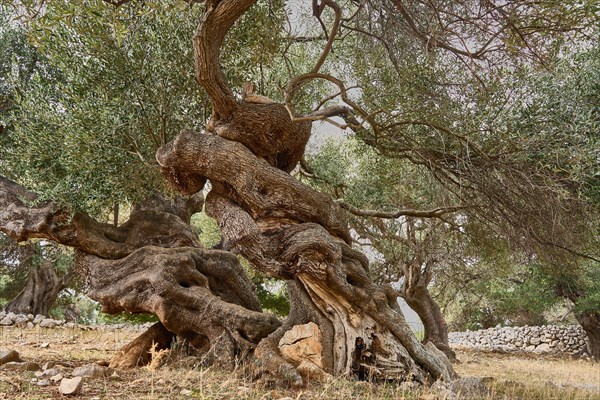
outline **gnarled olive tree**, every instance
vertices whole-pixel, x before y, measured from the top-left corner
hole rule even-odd
[[[230,367],[242,356],[254,353],[257,376],[269,375],[298,386],[304,382],[296,364],[279,353],[279,340],[294,326],[311,322],[318,325],[324,372],[336,375],[353,374],[384,379],[451,379],[455,373],[437,349],[420,344],[406,324],[390,287],[374,285],[369,276],[367,258],[353,248],[342,208],[333,199],[301,183],[289,174],[301,160],[311,131],[311,119],[340,114],[348,117],[346,109],[339,107],[323,110],[308,118],[294,118],[290,104],[279,104],[253,94],[249,88],[240,102],[226,83],[219,64],[220,49],[228,30],[255,1],[208,1],[194,37],[196,79],[209,95],[214,112],[205,132],[184,131],[157,151],[156,159],[166,179],[188,199],[169,200],[159,195],[136,206],[128,222],[119,226],[99,223],[82,213],[70,214],[51,202],[40,202],[35,195],[10,180],[0,178],[0,228],[15,239],[46,238],[75,248],[78,268],[86,276],[90,296],[100,302],[106,312],[145,312],[157,315],[161,321],[125,348],[111,361],[114,366],[128,366],[147,361],[147,351],[153,342],[165,348],[175,335],[186,340],[195,348],[207,354],[207,359]],[[201,192],[209,180],[211,188],[206,198],[206,211],[217,220],[224,236],[224,248],[243,255],[255,268],[271,276],[289,281],[291,313],[281,326],[277,318],[262,312],[249,282],[236,257],[227,251],[203,249],[189,224],[190,215],[202,208]],[[310,74],[294,80],[288,94],[312,77],[323,77],[341,86],[339,81],[318,73],[336,35],[332,32],[325,51]],[[334,2],[323,2],[337,12],[339,24],[339,10]]]

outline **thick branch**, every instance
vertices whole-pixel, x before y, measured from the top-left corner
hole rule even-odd
[[[185,174],[208,178],[216,182],[221,182],[229,186],[233,193],[227,195],[247,212],[257,223],[280,220],[298,223],[306,223],[310,222],[320,224],[332,234],[350,243],[351,239],[342,210],[327,195],[320,193],[301,183],[285,172],[271,166],[263,160],[257,157],[243,145],[209,134],[197,134],[185,129],[171,142],[159,149],[156,156],[165,176],[169,179],[177,178],[182,170]],[[185,193],[201,188],[191,188],[178,186]]]
[[[237,103],[231,90],[226,83],[220,65],[220,56],[221,46],[226,35],[236,21],[256,0],[215,0],[207,2],[207,8],[193,38],[195,55],[196,80],[207,92],[211,100],[213,108],[213,116],[218,120],[227,120],[233,111],[237,107]]]
[[[135,209],[151,214],[156,223],[152,225],[142,222],[149,215],[134,214],[128,222],[119,227],[98,222],[84,214],[78,213],[73,215],[59,208],[52,202],[37,202],[37,195],[14,182],[0,176],[0,230],[17,241],[23,241],[33,238],[47,239],[105,258],[112,259],[124,257],[143,245],[153,244],[165,247],[186,246],[198,246],[197,238],[185,221],[202,205],[202,200],[196,197],[187,200],[171,201],[161,197],[152,199],[143,207]]]

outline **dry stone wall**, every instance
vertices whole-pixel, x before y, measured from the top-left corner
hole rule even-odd
[[[56,320],[42,315],[22,314],[16,314],[11,312],[7,313],[0,310],[0,329],[5,326],[10,327],[26,328],[30,329],[36,326],[43,328],[70,328],[79,327],[83,329],[106,329],[110,330],[123,329],[128,329],[138,331],[144,331],[154,324],[153,323],[135,324],[119,323],[121,324],[107,324],[85,325],[78,324],[74,322],[68,322],[61,320]]]
[[[502,327],[491,328],[477,331],[453,332],[449,334],[450,345],[477,349],[510,352],[519,351],[539,353],[567,354],[575,356],[588,356],[588,340],[586,334],[580,326],[559,326],[550,325],[546,326]]]

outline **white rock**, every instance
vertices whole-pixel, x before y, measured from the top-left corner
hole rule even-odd
[[[39,323],[40,328],[41,327],[48,328],[53,328],[56,326],[56,322],[52,319],[47,318],[43,320]]]
[[[72,376],[79,377],[83,377],[96,378],[109,376],[112,372],[112,369],[105,367],[100,366],[92,363],[81,367],[75,368],[72,373]]]
[[[62,378],[59,388],[60,393],[64,395],[75,395],[81,393],[83,385],[83,377],[75,377],[71,379],[66,378]]]

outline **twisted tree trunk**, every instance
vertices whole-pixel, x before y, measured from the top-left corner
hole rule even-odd
[[[278,167],[276,154],[302,152],[284,146],[295,141],[299,130],[308,131],[309,126],[295,125],[288,121],[293,130],[280,132],[282,147],[273,149],[270,154],[261,149],[258,156],[248,147],[213,134],[199,134],[184,130],[176,139],[159,150],[157,158],[167,178],[183,193],[199,191],[207,178],[212,182],[212,189],[207,197],[207,212],[217,219],[223,234],[225,247],[243,255],[258,269],[274,277],[296,281],[293,287],[296,295],[291,297],[292,311],[286,323],[258,346],[256,355],[262,362],[262,371],[278,372],[296,385],[304,382],[293,365],[278,354],[277,343],[290,328],[310,321],[318,325],[322,339],[324,370],[335,375],[355,373],[383,379],[391,378],[425,380],[430,375],[435,378],[453,376],[451,368],[419,342],[407,326],[397,304],[395,292],[391,288],[374,285],[368,274],[368,262],[365,256],[349,246],[350,238],[342,210],[329,197],[306,186]],[[262,106],[261,120],[273,126],[286,126],[278,121],[280,104]],[[245,130],[243,135],[253,136],[257,143],[271,132]],[[216,132],[225,132],[231,139],[237,135],[224,124],[216,126]],[[270,165],[264,158],[274,160]]]
[[[434,300],[426,286],[420,286],[413,287],[403,289],[402,296],[410,307],[415,311],[423,323],[425,335],[422,343],[432,342],[435,346],[446,354],[450,360],[456,360],[456,355],[449,345],[448,336],[448,328],[445,319],[437,302]]]
[[[252,285],[235,256],[228,252],[203,249],[189,222],[191,215],[202,208],[203,201],[200,196],[172,200],[158,195],[133,209],[130,220],[119,227],[109,224],[101,224],[82,214],[71,215],[59,209],[51,202],[38,203],[35,195],[12,181],[0,177],[0,230],[12,237],[21,241],[33,237],[49,239],[76,248],[76,267],[86,280],[90,297],[100,302],[107,313],[142,312],[158,315],[161,323],[122,349],[112,361],[112,365],[124,367],[138,365],[148,361],[147,352],[154,342],[161,348],[168,347],[173,337],[178,336],[206,355],[207,362],[215,361],[231,368],[237,360],[250,353],[260,341],[281,324],[274,316],[262,313]]]
[[[211,181],[211,190],[207,197],[207,212],[218,221],[224,240],[224,247],[243,255],[257,269],[273,277],[290,280],[291,312],[285,323],[257,346],[257,374],[269,373],[296,385],[303,384],[303,378],[297,369],[299,362],[284,358],[278,348],[279,342],[293,327],[310,322],[318,325],[323,370],[334,375],[355,374],[385,379],[394,378],[424,381],[429,378],[451,378],[454,374],[451,367],[435,352],[422,345],[411,332],[399,310],[394,292],[388,287],[377,286],[369,278],[367,257],[350,247],[351,240],[344,212],[329,196],[315,191],[289,175],[303,155],[311,130],[311,121],[294,121],[283,104],[256,104],[249,101],[238,102],[226,84],[219,64],[220,46],[229,29],[254,1],[217,0],[207,2],[205,15],[199,25],[194,39],[197,81],[205,88],[213,102],[213,118],[207,127],[209,132],[199,134],[185,129],[175,139],[158,150],[156,157],[165,177],[183,194],[192,194],[202,190],[207,179]]]
[[[450,379],[455,374],[440,352],[421,344],[409,329],[397,305],[395,292],[389,287],[374,285],[369,276],[367,258],[353,249],[343,210],[328,196],[313,190],[289,175],[302,156],[311,131],[311,123],[293,121],[284,105],[238,102],[226,84],[219,66],[220,45],[231,26],[256,1],[252,0],[208,0],[194,39],[197,81],[205,88],[213,103],[213,117],[205,134],[184,130],[174,140],[158,150],[157,160],[166,178],[184,195],[194,195],[188,200],[172,201],[159,197],[134,210],[129,221],[119,227],[99,223],[82,214],[72,216],[47,202],[30,208],[22,202],[36,203],[35,196],[12,182],[0,178],[0,228],[14,238],[44,237],[76,248],[76,262],[87,278],[90,295],[101,303],[106,312],[149,312],[157,315],[161,322],[117,355],[112,365],[130,365],[140,362],[140,356],[152,341],[167,343],[171,332],[207,354],[207,358],[231,367],[238,358],[255,350],[257,375],[269,375],[299,386],[308,378],[296,360],[282,356],[279,341],[294,327],[311,322],[318,327],[321,370],[334,375],[353,374],[363,377],[425,381],[441,378]],[[259,270],[272,276],[290,281],[291,314],[282,326],[275,317],[261,312],[250,283],[236,257],[226,251],[202,249],[189,223],[190,215],[202,205],[196,194],[202,190],[207,180],[211,181],[211,190],[206,199],[207,212],[218,220],[226,248],[243,255]]]

